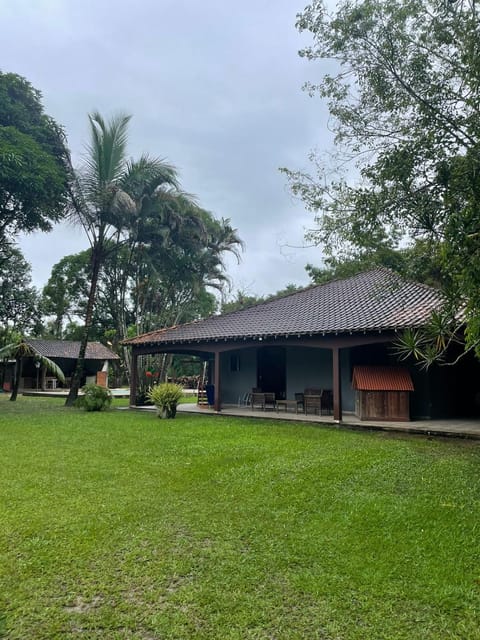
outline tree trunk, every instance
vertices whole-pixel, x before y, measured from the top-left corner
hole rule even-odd
[[[85,323],[78,357],[75,370],[72,379],[69,393],[64,406],[72,406],[77,399],[85,369],[85,357],[90,330],[93,322],[93,315],[95,304],[98,279],[101,262],[102,248],[100,246],[92,248],[92,276],[89,293],[85,317]]]
[[[10,397],[10,401],[16,401],[20,384],[20,382],[23,370],[23,358],[21,357],[16,359],[15,372],[14,384],[12,390],[11,396]]]

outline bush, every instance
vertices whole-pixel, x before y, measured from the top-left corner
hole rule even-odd
[[[137,391],[137,393],[135,399],[135,405],[138,406],[152,406],[153,403],[150,401],[149,396],[149,391],[144,389]]]
[[[77,400],[77,405],[83,408],[87,411],[101,411],[106,409],[111,405],[112,399],[112,395],[109,389],[93,383],[85,385],[82,389],[84,395]]]
[[[149,399],[157,408],[159,417],[171,418],[175,418],[178,403],[183,394],[183,390],[181,386],[171,383],[165,383],[151,387],[147,394]]]

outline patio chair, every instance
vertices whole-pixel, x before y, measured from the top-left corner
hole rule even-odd
[[[265,409],[265,395],[264,393],[252,392],[251,397],[251,409],[254,410],[255,408],[259,408],[263,410]]]
[[[333,413],[333,390],[329,389],[324,389],[321,396],[321,413],[328,415]]]
[[[251,392],[246,392],[242,395],[244,396],[239,396],[238,401],[238,408],[248,406],[251,404],[251,396],[252,396]]]
[[[276,397],[274,392],[266,392],[262,395],[264,395],[264,410],[269,409],[276,409]]]
[[[307,388],[304,392],[304,408],[305,414],[311,413],[320,415],[321,411],[321,398],[323,390],[319,388]]]
[[[305,409],[304,400],[304,393],[295,393],[294,396],[296,402],[296,406],[297,414],[300,409],[303,413]]]

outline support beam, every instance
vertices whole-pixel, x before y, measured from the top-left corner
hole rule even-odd
[[[214,410],[219,413],[221,409],[221,399],[220,376],[220,352],[217,351],[215,354],[214,371]]]
[[[138,382],[138,357],[137,353],[133,349],[131,360],[130,385],[130,397],[129,402],[130,406],[135,406],[136,402]]]
[[[333,416],[335,421],[341,422],[342,418],[342,410],[341,387],[340,353],[340,349],[337,347],[332,348],[333,372]]]

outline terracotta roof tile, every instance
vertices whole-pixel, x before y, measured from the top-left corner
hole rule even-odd
[[[441,306],[442,296],[439,291],[424,285],[404,280],[388,269],[379,268],[344,279],[310,287],[283,297],[267,301],[248,308],[190,323],[151,332],[125,341],[124,344],[138,345],[143,344],[191,343],[225,339],[236,339],[281,336],[326,334],[400,329],[424,325],[433,309]]]
[[[30,345],[42,355],[48,358],[56,358],[77,359],[80,348],[80,341],[74,341],[47,339],[27,339],[25,342]],[[86,359],[93,360],[116,360],[120,357],[99,342],[89,342],[87,346],[86,355]]]

